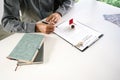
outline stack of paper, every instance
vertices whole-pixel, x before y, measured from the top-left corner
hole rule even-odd
[[[75,47],[80,50],[83,51],[93,44],[95,42],[101,37],[103,36],[103,34],[91,28],[90,27],[83,24],[78,21],[74,20],[73,24],[71,25],[70,26],[69,21],[63,22],[62,24],[58,25],[54,32],[56,34],[62,38],[66,41],[68,42]],[[74,25],[74,28],[71,27]]]

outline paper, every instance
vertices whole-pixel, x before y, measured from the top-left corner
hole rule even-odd
[[[96,31],[91,28],[90,28],[87,26],[82,24],[78,21],[74,20],[74,24],[75,28],[71,28],[71,25],[69,25],[69,21],[63,22],[62,24],[58,25],[58,26],[55,30],[54,32],[59,36],[64,39],[68,42],[82,51],[87,47],[91,45],[93,43],[98,39],[101,34],[102,36],[102,34]]]

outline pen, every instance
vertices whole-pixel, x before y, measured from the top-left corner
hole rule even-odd
[[[46,24],[50,24],[48,22],[44,21],[42,21],[42,23]],[[56,27],[57,27],[57,26],[56,25]]]
[[[46,24],[50,24],[48,22],[44,21],[42,21],[42,23]]]

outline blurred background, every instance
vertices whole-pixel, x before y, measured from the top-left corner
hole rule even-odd
[[[114,6],[119,7],[120,7],[120,0],[99,0],[97,1],[101,1]]]

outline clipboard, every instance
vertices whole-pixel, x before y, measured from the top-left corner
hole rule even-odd
[[[66,21],[58,25],[55,29],[54,33],[67,42],[82,52],[84,51],[97,41],[104,35],[100,32],[92,28],[91,27],[81,23],[82,22],[80,22],[76,20],[72,21],[74,23],[70,24],[70,22],[71,20],[67,21]],[[73,26],[74,24],[74,28],[71,28],[71,26]]]

